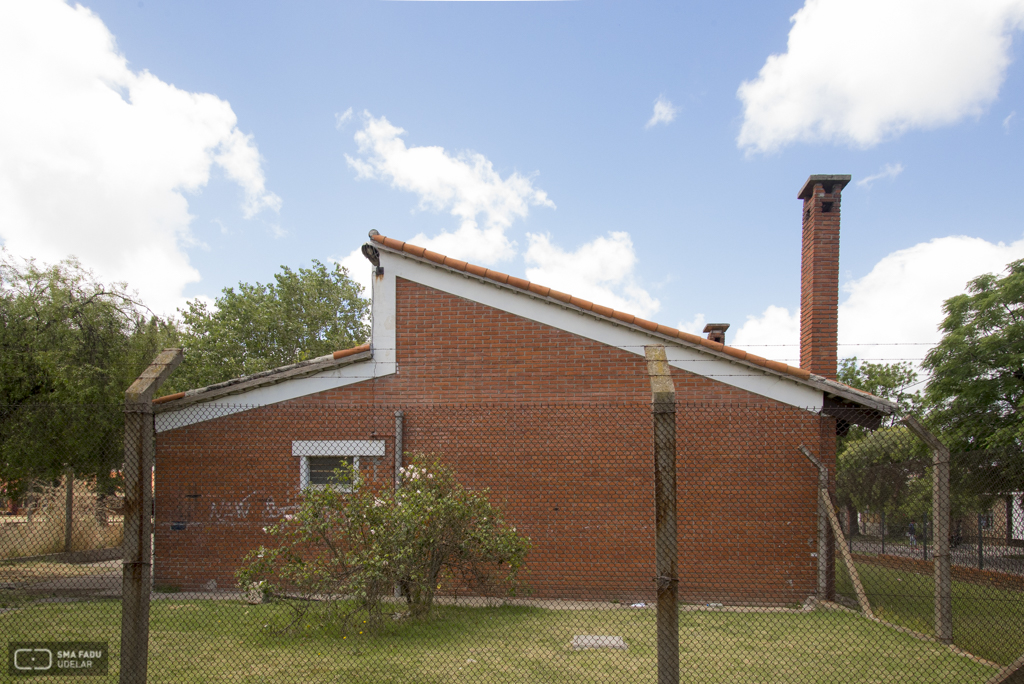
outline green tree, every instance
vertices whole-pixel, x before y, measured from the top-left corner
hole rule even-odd
[[[847,441],[839,455],[837,473],[837,495],[842,504],[849,506],[851,511],[894,512],[908,501],[912,483],[923,476],[931,462],[930,455],[924,444],[904,426],[898,425],[865,433],[857,439]]]
[[[161,348],[172,345],[176,338],[175,325],[152,315],[122,284],[103,284],[73,258],[52,266],[42,266],[31,260],[21,261],[0,252],[0,480],[9,483],[15,496],[35,478],[53,480],[66,465],[83,475],[97,475],[102,488],[110,488],[110,471],[121,459],[122,418],[120,409],[126,389]]]
[[[986,510],[993,496],[1021,491],[1024,487],[1024,259],[1009,263],[1002,275],[986,274],[969,281],[966,293],[951,298],[944,303],[945,318],[941,326],[943,340],[926,356],[924,367],[932,373],[926,392],[929,409],[929,421],[953,452],[951,475],[953,489],[977,499],[976,510]]]
[[[898,404],[900,408],[899,412],[904,414],[915,411],[920,405],[922,400],[920,391],[910,391],[918,382],[918,375],[909,362],[883,363],[860,362],[856,356],[840,360],[837,375],[838,381]]]
[[[485,595],[514,595],[519,588],[519,577],[531,542],[504,521],[501,510],[488,501],[487,492],[467,490],[456,479],[453,470],[436,459],[420,455],[403,472],[403,484],[398,490],[342,470],[336,471],[338,481],[353,483],[350,491],[332,487],[306,489],[297,513],[264,530],[277,541],[250,552],[236,575],[243,592],[258,590],[294,609],[288,629],[313,620],[318,627],[331,625],[344,631],[352,625],[380,625],[394,587],[399,585],[413,617],[426,617],[431,611],[436,591],[471,588]]]
[[[1005,275],[984,274],[968,282],[966,293],[951,298],[944,303],[945,318],[940,328],[943,334],[941,342],[927,354],[923,365],[932,374],[925,393],[930,407],[930,421],[943,432],[951,449],[963,451],[998,448],[1020,448],[1024,438],[1024,296],[1024,259],[1008,264]]]
[[[369,302],[361,297],[362,287],[349,278],[347,270],[336,264],[331,269],[314,259],[311,267],[294,271],[284,265],[272,284],[239,283],[238,288],[225,288],[213,308],[198,300],[190,301],[187,309],[180,312],[184,323],[182,339],[186,358],[165,387],[164,392],[169,393],[200,387],[313,358],[363,343],[368,337]]]
[[[857,534],[857,511],[887,512],[904,500],[910,484],[924,472],[918,460],[916,438],[901,426],[892,426],[895,416],[886,425],[875,433],[853,425],[838,445],[837,472],[837,496],[840,506],[846,509],[852,533]],[[838,381],[899,404],[899,414],[914,412],[921,403],[920,391],[910,391],[918,382],[918,375],[908,362],[886,363],[860,362],[855,356],[840,360],[837,376]]]

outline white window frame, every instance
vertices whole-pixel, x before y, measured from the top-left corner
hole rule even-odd
[[[385,456],[386,446],[384,440],[294,440],[292,444],[292,454],[300,459],[299,468],[299,485],[301,491],[309,488],[323,490],[327,485],[310,484],[310,472],[309,457],[330,457],[353,458],[353,484],[358,481],[360,457],[378,458]],[[331,485],[333,489],[343,492],[352,492],[353,485]]]

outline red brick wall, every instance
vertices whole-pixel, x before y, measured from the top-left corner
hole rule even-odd
[[[816,183],[811,198],[806,198],[803,203],[802,261],[801,272],[801,322],[800,367],[811,372],[835,380],[837,371],[837,353],[840,223],[840,205],[841,185],[836,185],[827,193],[821,183]]]
[[[398,279],[398,374],[158,434],[156,582],[194,588],[213,579],[219,587],[233,586],[232,574],[245,552],[269,540],[261,530],[298,501],[298,461],[291,453],[291,440],[384,438],[388,446],[385,458],[360,463],[364,476],[391,483],[395,408],[404,411],[404,451],[441,454],[467,486],[490,489],[490,498],[504,508],[507,519],[532,540],[528,581],[535,595],[648,601],[653,598],[653,454],[649,383],[642,357],[417,284]],[[798,602],[816,590],[816,472],[796,447],[804,443],[831,463],[835,454],[830,421],[700,376],[674,370],[679,406],[677,417],[680,566],[680,593],[687,601]],[[174,520],[186,522],[185,530],[170,530]]]

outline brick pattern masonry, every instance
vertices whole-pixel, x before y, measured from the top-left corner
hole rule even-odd
[[[643,357],[400,278],[397,283],[397,374],[160,433],[157,438],[155,583],[187,588],[205,587],[212,580],[221,588],[233,588],[233,574],[245,553],[269,541],[261,528],[275,522],[298,502],[298,464],[291,452],[291,440],[385,439],[385,457],[359,461],[363,476],[389,487],[393,466],[394,408],[404,410],[404,451],[439,454],[452,463],[465,485],[490,489],[490,496],[504,507],[508,520],[532,539],[528,581],[534,596],[630,600],[653,599],[653,455],[649,384]],[[678,411],[680,595],[686,601],[795,603],[816,592],[816,472],[796,447],[805,443],[832,467],[835,451],[833,419],[777,403],[711,379],[674,369],[678,400],[701,403]],[[486,409],[491,402],[517,402],[512,412]],[[440,409],[437,404],[471,406],[464,409]],[[631,402],[631,409],[601,406]]]
[[[801,307],[800,368],[835,381],[837,372],[838,301],[840,226],[840,199],[842,184],[830,185],[828,189],[821,183],[815,183],[810,197],[805,198],[803,204],[802,260],[801,271]]]

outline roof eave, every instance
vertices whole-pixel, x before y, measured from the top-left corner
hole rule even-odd
[[[830,398],[857,403],[865,408],[874,410],[890,416],[898,410],[898,405],[888,400],[858,390],[821,376],[813,375],[808,383],[819,388]]]
[[[700,338],[695,342],[680,336],[681,331],[646,321],[651,327],[636,324],[624,319],[608,317],[575,305],[570,301],[545,295],[542,291],[550,288],[525,289],[504,283],[468,270],[456,268],[440,261],[393,248],[382,242],[374,241],[371,247],[475,280],[584,314],[605,322],[633,329],[652,336],[661,338],[683,347],[690,348],[747,368],[811,387],[828,395],[833,395],[858,404],[866,408],[882,412],[888,415],[895,411],[896,405],[883,399],[859,392],[839,383],[808,373],[806,378],[779,370],[772,366],[787,366],[780,362],[764,359],[721,344]],[[750,361],[747,357],[752,357],[758,361]],[[736,356],[738,351],[744,356]]]
[[[154,400],[154,413],[160,413],[176,410],[187,406],[241,393],[291,380],[310,376],[321,372],[372,359],[372,351],[366,343],[351,350],[346,350],[301,362],[226,381],[205,387],[186,391],[179,397],[162,401]]]

